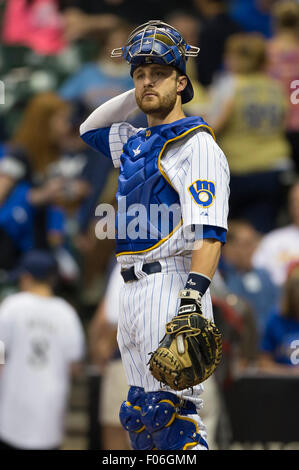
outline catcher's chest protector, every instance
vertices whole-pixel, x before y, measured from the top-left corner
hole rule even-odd
[[[118,208],[118,216],[116,220],[116,250],[117,254],[129,252],[137,252],[152,249],[172,232],[180,222],[181,216],[179,204],[179,197],[177,193],[161,170],[160,160],[168,144],[181,139],[191,132],[199,127],[206,127],[208,132],[208,126],[201,117],[188,117],[170,124],[156,126],[149,129],[145,129],[130,137],[124,146],[121,158],[121,166],[117,196]],[[135,240],[131,238],[128,226],[132,220],[136,218],[136,212],[132,215],[128,215],[127,210],[135,204],[142,205],[142,210],[146,212],[146,223],[142,227],[141,236]],[[150,218],[151,205],[162,205],[169,207],[176,203],[177,212],[174,214],[170,213],[166,234],[164,227],[161,222],[163,217]],[[153,225],[155,218],[157,222]]]

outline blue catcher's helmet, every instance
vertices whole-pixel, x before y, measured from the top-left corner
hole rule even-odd
[[[114,49],[111,54],[112,57],[123,57],[131,66],[131,77],[136,68],[140,65],[145,64],[156,63],[164,65],[169,65],[174,67],[187,76],[187,85],[182,94],[182,103],[189,102],[193,97],[193,88],[190,80],[186,74],[186,62],[189,56],[196,57],[199,51],[198,47],[192,46],[187,44],[180,33],[173,27],[159,20],[152,20],[144,24],[133,30],[129,37],[125,46],[120,48]]]

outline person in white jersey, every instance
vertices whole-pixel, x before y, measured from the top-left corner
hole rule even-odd
[[[120,313],[118,329],[118,341],[128,383],[130,387],[127,399],[121,406],[120,419],[123,426],[128,431],[133,449],[181,449],[204,450],[208,448],[205,428],[198,414],[202,401],[199,396],[203,385],[177,392],[162,385],[152,375],[148,368],[149,354],[157,348],[165,332],[165,324],[175,316],[180,305],[178,294],[181,289],[191,289],[206,318],[213,319],[209,285],[217,267],[222,245],[226,239],[229,189],[229,170],[226,157],[216,143],[212,129],[199,117],[186,117],[181,105],[193,99],[192,83],[186,74],[186,58],[198,54],[198,48],[188,45],[176,29],[158,20],[152,20],[132,31],[124,47],[112,51],[112,56],[122,56],[130,65],[135,88],[103,104],[92,113],[80,127],[81,136],[85,142],[112,159],[114,166],[120,168],[119,182],[117,195],[118,209],[116,220],[116,253],[125,283],[120,293]],[[148,128],[137,129],[126,122],[127,117],[138,107],[147,115]]]
[[[5,298],[0,306],[0,340],[5,344],[5,361],[0,370],[0,449],[50,450],[60,448],[63,442],[64,432],[64,422],[71,376],[72,372],[79,371],[79,365],[85,355],[85,341],[83,329],[77,314],[71,305],[61,298],[54,296],[53,291],[57,267],[52,255],[42,250],[34,250],[25,254],[17,271],[21,291]]]

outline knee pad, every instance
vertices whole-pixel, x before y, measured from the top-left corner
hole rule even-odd
[[[119,415],[121,424],[127,432],[128,430],[132,448],[135,450],[151,450],[153,447],[153,443],[151,435],[142,422],[141,413],[141,409],[145,402],[145,397],[146,395],[143,388],[139,387],[130,387],[127,400],[122,403]]]
[[[157,450],[185,450],[201,444],[208,448],[207,444],[201,436],[199,432],[198,424],[196,420],[197,412],[194,404],[190,402],[183,403],[177,396],[170,392],[152,392],[147,394],[144,405],[142,406],[141,413],[142,421],[146,429],[151,433],[154,445]]]

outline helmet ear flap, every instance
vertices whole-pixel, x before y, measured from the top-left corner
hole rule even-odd
[[[184,104],[192,100],[194,94],[192,85],[190,81],[190,80],[186,74],[183,74],[179,71],[178,71],[179,75],[183,75],[185,77],[186,81],[186,83],[182,90],[177,89],[181,96],[182,104]]]

